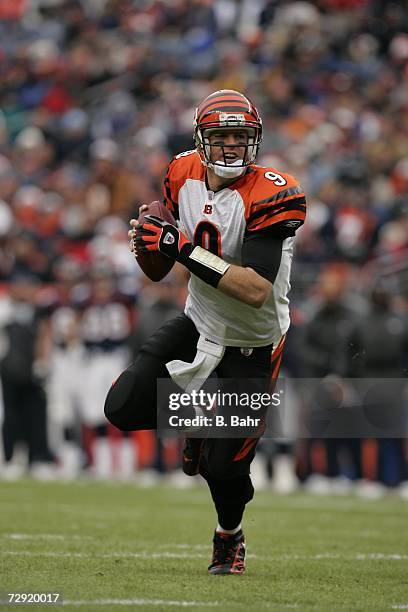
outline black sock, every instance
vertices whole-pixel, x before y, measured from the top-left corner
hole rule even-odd
[[[243,515],[245,508],[245,504],[217,504],[216,507],[218,517],[218,521],[220,526],[227,530],[233,530],[241,523]]]

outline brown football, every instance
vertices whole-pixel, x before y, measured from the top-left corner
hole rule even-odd
[[[141,269],[152,281],[157,282],[163,279],[170,271],[174,264],[174,260],[159,252],[155,252],[147,253],[138,251],[140,252],[136,252],[136,259]],[[139,223],[143,223],[146,215],[154,215],[176,226],[176,222],[171,212],[163,204],[158,201],[154,201],[148,205],[148,209],[141,214],[138,219]]]

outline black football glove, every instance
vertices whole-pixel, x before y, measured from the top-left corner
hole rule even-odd
[[[181,261],[181,253],[186,247],[189,252],[187,255],[193,250],[193,245],[185,235],[175,226],[153,215],[146,215],[144,223],[137,228],[135,241],[137,250],[143,252],[160,252],[177,261]]]
[[[144,223],[137,228],[136,233],[135,242],[136,250],[147,253],[152,252],[160,252],[186,266],[192,273],[211,286],[216,287],[222,277],[231,265],[209,251],[198,246],[195,247],[184,233],[175,226],[153,215],[146,215]]]

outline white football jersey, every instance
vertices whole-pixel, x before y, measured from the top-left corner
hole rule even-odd
[[[289,175],[277,173],[273,168],[251,166],[245,174],[228,187],[214,193],[207,188],[205,178],[206,170],[195,150],[177,155],[170,165],[164,183],[165,204],[179,221],[179,226],[193,243],[209,250],[231,264],[242,265],[241,252],[245,235],[271,226],[276,223],[284,224],[293,230],[304,222],[305,214],[305,195],[295,179]],[[284,239],[280,266],[269,298],[260,309],[256,309],[214,288],[192,274],[189,282],[185,313],[194,323],[199,333],[218,343],[228,346],[247,347],[265,346],[272,343],[276,346],[289,327],[289,301],[287,295],[290,288],[290,275],[294,236]]]

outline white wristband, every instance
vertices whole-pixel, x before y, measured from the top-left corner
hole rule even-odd
[[[201,247],[197,246],[193,250],[189,256],[189,258],[213,270],[223,276],[230,266],[231,265],[216,255],[205,249]]]

